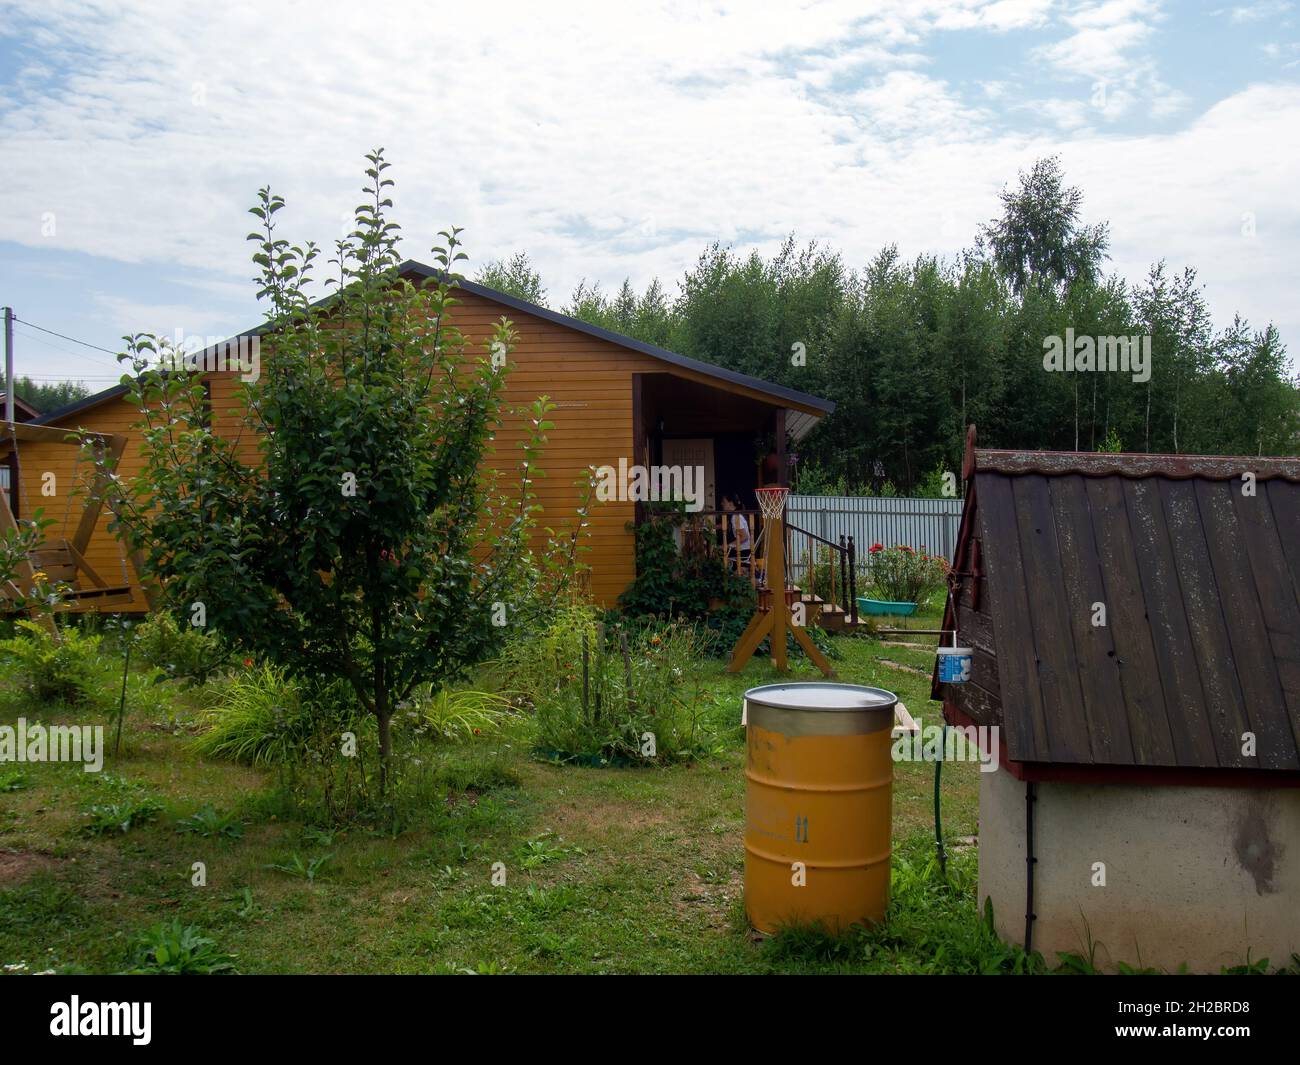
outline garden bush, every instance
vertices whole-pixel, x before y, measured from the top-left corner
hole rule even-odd
[[[585,685],[582,643],[567,646],[572,656],[557,658],[555,670],[535,693],[538,748],[554,758],[634,763],[658,763],[688,758],[708,748],[711,731],[704,717],[706,706],[698,666],[707,639],[699,625],[688,620],[629,619],[610,625],[596,625],[593,611],[588,632]],[[552,646],[562,642],[558,634],[551,639]]]
[[[205,630],[186,624],[180,625],[168,614],[158,611],[137,625],[131,637],[133,651],[142,660],[160,669],[168,678],[200,683],[214,671],[230,664],[231,654],[217,636],[208,634]]]
[[[718,608],[752,612],[755,596],[750,582],[727,567],[720,553],[683,555],[678,547],[675,532],[689,520],[684,504],[679,502],[647,504],[645,520],[639,524],[628,524],[635,537],[636,578],[618,600],[625,613],[635,616],[682,616],[702,620]]]
[[[84,634],[75,627],[63,628],[58,640],[38,624],[28,619],[21,619],[16,623],[18,634],[0,642],[0,653],[11,666],[22,689],[34,704],[43,707],[53,704],[76,708],[101,707],[108,701],[109,665],[100,657],[101,636]]]
[[[533,706],[553,695],[574,679],[574,665],[581,662],[584,635],[589,648],[594,647],[598,637],[599,625],[595,607],[576,601],[559,603],[548,617],[531,627],[514,631],[495,664],[495,670],[503,688],[522,697],[524,705]]]
[[[191,744],[200,755],[280,770],[279,801],[285,816],[300,817],[309,823],[331,825],[352,822],[379,824],[394,832],[418,821],[449,792],[518,782],[489,741],[515,713],[510,699],[503,694],[466,689],[416,690],[394,717],[387,788],[379,789],[377,728],[373,715],[363,713],[351,689],[341,681],[303,682],[274,665],[255,665],[209,685],[211,703],[201,712],[206,728]]]
[[[315,299],[320,248],[287,241],[279,228],[286,202],[266,186],[257,195],[253,259],[275,357],[237,389],[238,424],[260,447],[251,466],[237,444],[241,433],[219,430],[199,369],[165,364],[166,340],[145,333],[127,337],[128,402],[138,410],[139,471],[115,497],[113,529],[137,555],[142,578],[157,585],[166,609],[179,617],[201,607],[202,620],[243,656],[274,663],[309,684],[332,678],[348,685],[378,728],[380,791],[385,789],[395,716],[421,684],[452,685],[497,653],[505,634],[494,605],[506,601],[530,562],[529,544],[542,508],[536,496],[552,403],[543,394],[517,412],[504,406],[514,334],[504,318],[487,338],[469,339],[452,323],[457,264],[466,258],[455,226],[442,232],[430,260],[443,268],[425,284],[403,277],[399,225],[392,220],[389,166],[379,149],[367,154],[365,201],[354,209],[355,226],[336,243],[330,273],[338,288],[327,302]],[[523,428],[508,478],[480,472],[503,419]],[[566,560],[582,547],[576,527]]]
[[[886,601],[923,603],[945,584],[949,565],[943,558],[918,551],[906,545],[886,547],[877,542],[870,547],[866,563],[865,581],[866,593],[873,598]]]

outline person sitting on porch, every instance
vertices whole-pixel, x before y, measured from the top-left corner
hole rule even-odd
[[[739,513],[739,498],[724,494],[722,498],[722,508],[730,515],[724,518],[724,532],[728,561],[734,561],[738,558],[742,567],[749,564],[752,547],[752,539],[747,518],[743,513]]]

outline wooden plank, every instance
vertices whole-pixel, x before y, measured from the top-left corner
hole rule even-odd
[[[1178,759],[1166,707],[1166,699],[1159,668],[1122,484],[1115,478],[1087,478],[1086,483],[1093,541],[1101,573],[1107,622],[1112,638],[1134,762],[1144,765],[1178,765]]]
[[[79,603],[88,604],[106,605],[130,602],[134,597],[132,588],[128,586],[85,589],[79,589],[72,594],[71,598]]]
[[[1246,540],[1254,540],[1255,529],[1240,522],[1233,497],[1240,494],[1240,483],[1202,480],[1191,481],[1208,549],[1207,557],[1218,593],[1218,617],[1210,610],[1210,623],[1219,622],[1221,635],[1230,648],[1235,667],[1234,676],[1242,695],[1242,706],[1248,729],[1255,734],[1257,759],[1238,763],[1270,769],[1300,769],[1300,763],[1261,603],[1261,592],[1251,566]],[[1267,502],[1256,495],[1251,502],[1255,510],[1267,508]],[[1241,733],[1234,735],[1238,755],[1244,742]],[[1276,584],[1276,574],[1265,577],[1265,584]]]
[[[65,543],[65,547],[76,569],[82,572],[90,579],[91,583],[101,588],[107,587],[107,583],[90,564],[80,552],[71,544]]]
[[[978,534],[984,549],[982,563],[988,577],[989,607],[994,620],[994,632],[1003,691],[1018,694],[1014,702],[1003,705],[1001,719],[1006,733],[1009,756],[1016,760],[1046,760],[1050,752],[1048,726],[1035,665],[1034,639],[1030,624],[1029,602],[1025,593],[1019,536],[1010,482],[1001,476],[977,474],[980,524]]]
[[[1194,709],[1207,721],[1217,754],[1217,764],[1224,767],[1258,766],[1257,759],[1242,757],[1242,735],[1251,729],[1239,676],[1239,665],[1226,632],[1227,624],[1221,604],[1222,588],[1218,586],[1210,560],[1210,551],[1222,551],[1225,546],[1208,544],[1194,481],[1160,480],[1159,493],[1181,591],[1180,601],[1185,614],[1200,679],[1201,699]]]
[[[958,612],[956,625],[959,643],[980,649],[991,657],[996,657],[996,646],[994,638],[993,619],[984,611],[963,607]]]
[[[820,650],[814,644],[803,626],[791,625],[790,629],[797,643],[801,646],[808,657],[827,678],[835,678],[835,672]]]
[[[1094,625],[1094,603],[1106,604],[1107,592],[1095,542],[1090,504],[1083,478],[1077,475],[1050,478],[1047,482],[1065,594],[1066,613],[1072,637],[1075,673],[1081,690],[1094,763],[1133,764],[1134,756],[1116,642],[1107,617],[1105,625]]]
[[[970,681],[982,688],[995,698],[1000,698],[1000,680],[998,674],[997,661],[995,657],[979,647],[974,647],[973,651]]]
[[[5,427],[3,431],[8,437],[21,441],[62,444],[66,446],[77,447],[76,443],[68,440],[74,429],[49,425],[35,425],[27,423],[18,423]],[[85,431],[83,434],[104,444],[112,444],[111,434]]]
[[[32,551],[31,560],[33,565],[53,581],[72,583],[76,580],[76,566],[65,550],[58,548],[49,548]]]
[[[773,619],[771,610],[764,612],[756,611],[734,647],[725,670],[730,673],[740,672],[761,643],[764,637],[769,635]]]
[[[1037,675],[1048,725],[1050,760],[1060,762],[1093,762],[1102,753],[1094,751],[1078,670],[1063,572],[1060,563],[1061,551],[1045,477],[1032,475],[1015,478],[1011,483],[1020,537],[1020,548],[1025,584],[1029,591],[1031,645],[1037,654]]]
[[[84,553],[97,524],[104,505],[104,497],[111,484],[111,476],[116,467],[128,440],[123,436],[115,435],[108,441],[106,458],[102,469],[97,469],[95,477],[79,523],[73,537],[69,540],[69,544],[79,556]]]
[[[1294,739],[1300,750],[1300,487],[1278,480],[1259,485],[1256,499],[1235,496],[1238,514],[1246,529],[1244,536],[1267,625]],[[1266,508],[1253,506],[1258,498],[1267,502]]]
[[[994,694],[972,680],[960,685],[947,685],[944,690],[944,699],[953,703],[978,725],[1007,727],[1006,714],[1000,699]]]
[[[1183,603],[1183,594],[1170,540],[1170,533],[1161,501],[1159,483],[1156,479],[1125,480],[1122,485],[1158,672],[1165,697],[1165,704],[1177,765],[1193,767],[1217,766],[1218,762],[1216,743],[1204,710],[1205,700],[1196,656]]]

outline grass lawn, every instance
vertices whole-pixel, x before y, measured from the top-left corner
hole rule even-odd
[[[174,918],[212,938],[242,972],[585,972],[967,971],[1006,966],[1013,954],[992,940],[977,918],[973,894],[974,848],[958,846],[950,862],[951,887],[933,872],[932,765],[898,763],[894,800],[896,914],[885,929],[836,940],[807,930],[760,941],[745,928],[742,906],[744,787],[740,697],[745,688],[779,679],[767,661],[752,661],[741,677],[727,676],[720,661],[700,662],[720,740],[714,754],[695,763],[660,769],[598,769],[551,765],[534,759],[526,720],[497,737],[447,745],[438,756],[453,785],[416,824],[395,837],[365,829],[322,831],[285,816],[278,773],[199,759],[187,746],[195,711],[192,698],[176,693],[166,721],[155,710],[127,716],[123,756],[93,775],[71,765],[40,764],[0,767],[0,965],[110,973],[126,968],[139,932]],[[840,680],[896,690],[915,717],[937,722],[937,705],[928,700],[931,651],[838,636],[833,641]],[[949,840],[976,832],[978,769],[963,763],[943,768],[944,827]],[[142,797],[155,797],[162,809],[129,831],[87,835],[85,810],[109,805],[109,821]],[[244,826],[238,838],[181,832],[176,823],[206,805],[237,814]],[[206,886],[191,885],[195,862],[206,865]],[[492,886],[492,866],[503,862],[507,884]],[[6,724],[18,716],[11,698],[0,714]],[[796,678],[812,677],[809,665],[796,661]],[[489,762],[491,781],[476,775]]]

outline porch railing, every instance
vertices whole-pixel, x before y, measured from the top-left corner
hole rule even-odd
[[[784,525],[787,586],[798,586],[801,591],[840,608],[856,625],[858,613],[856,598],[857,566],[855,542],[852,536],[840,536],[838,543],[786,521]],[[704,510],[690,514],[681,527],[681,552],[688,557],[718,553],[730,570],[749,580],[754,589],[765,588],[766,525],[759,510]],[[740,518],[749,532],[749,549],[741,550]]]
[[[785,552],[787,573],[807,594],[819,597],[825,602],[841,608],[855,626],[858,619],[856,588],[857,575],[856,548],[853,536],[840,535],[838,543],[786,521],[784,527],[786,546]]]
[[[764,566],[762,544],[765,530],[759,510],[702,510],[689,514],[681,527],[681,552],[686,556],[718,554],[730,570],[747,579],[755,589],[764,582]],[[743,548],[742,519],[749,534],[749,545]]]

